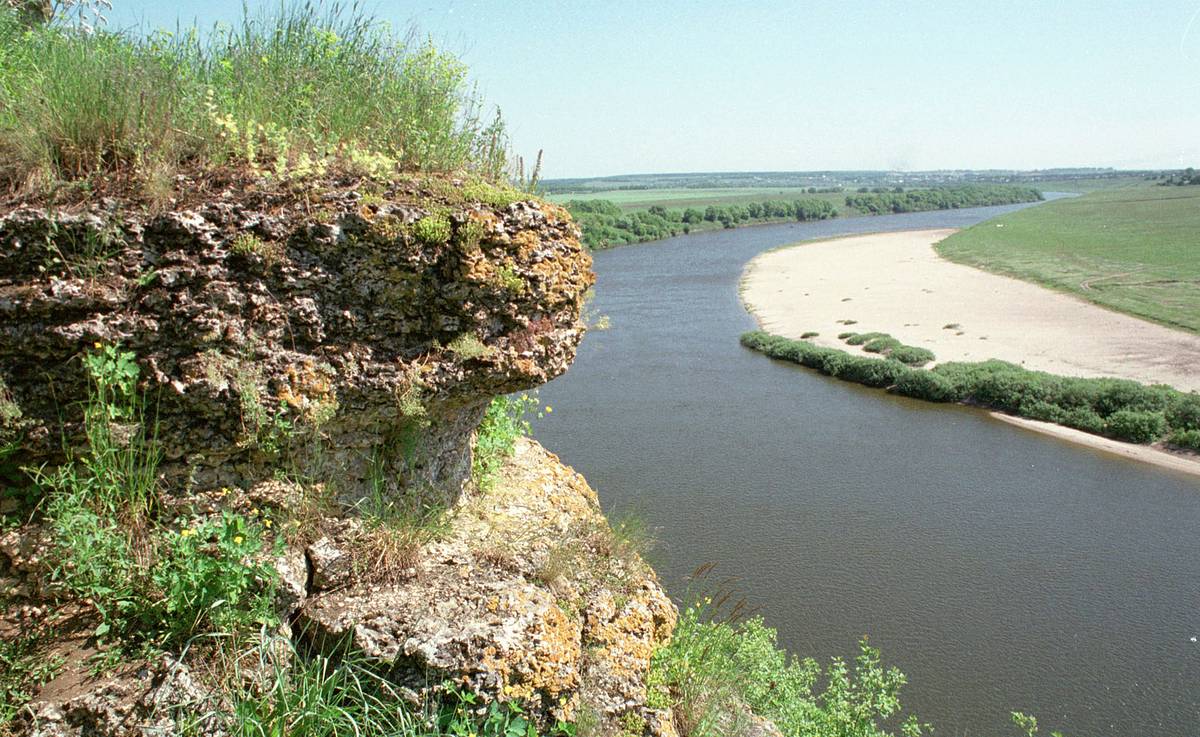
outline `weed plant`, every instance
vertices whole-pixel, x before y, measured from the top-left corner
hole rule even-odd
[[[652,697],[661,705],[672,705],[683,737],[738,737],[754,733],[750,713],[772,720],[785,737],[881,737],[889,734],[882,725],[901,711],[899,692],[907,679],[898,669],[883,667],[879,652],[862,639],[853,667],[836,657],[824,671],[814,659],[798,659],[777,647],[777,634],[758,617],[741,620],[720,617],[721,606],[708,597],[682,610],[673,638],[653,656],[650,686]],[[914,737],[928,728],[911,715],[900,726],[903,735]]]

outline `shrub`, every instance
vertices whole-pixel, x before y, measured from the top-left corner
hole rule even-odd
[[[1173,396],[1166,410],[1166,419],[1173,430],[1200,430],[1200,395],[1193,392],[1188,394],[1178,393]]]
[[[902,345],[892,349],[888,354],[889,358],[911,366],[921,366],[935,359],[935,355],[927,349],[913,346]]]
[[[819,694],[813,691],[823,672],[815,660],[794,658],[777,646],[776,632],[757,617],[736,624],[713,621],[704,605],[689,606],[682,613],[671,641],[654,653],[649,681],[652,702],[672,706],[687,737],[737,737],[750,732],[749,712],[772,720],[787,737],[821,737],[838,734],[847,737],[882,737],[887,734],[882,724],[900,712],[899,690],[907,680],[899,670],[881,666],[879,652],[862,640],[852,669],[840,658],[834,658],[825,674],[827,685]],[[923,728],[912,715],[901,726],[906,735],[920,735]]]
[[[886,333],[872,332],[866,333],[852,333],[844,340],[847,344],[856,346],[865,344],[871,341],[881,339],[889,339],[892,337]]]
[[[889,336],[875,338],[866,342],[863,346],[863,350],[873,353],[887,353],[903,345],[899,340]]]
[[[849,361],[840,373],[838,378],[859,383],[876,388],[885,388],[894,384],[898,377],[910,370],[902,364],[895,361],[861,357],[850,357]]]
[[[1077,407],[1064,412],[1061,420],[1053,420],[1066,426],[1095,434],[1103,434],[1105,429],[1105,421],[1101,416],[1089,408]]]
[[[1200,430],[1192,429],[1178,430],[1172,433],[1168,440],[1169,443],[1176,446],[1200,451]]]
[[[1106,418],[1105,427],[1106,434],[1119,439],[1137,443],[1151,443],[1163,436],[1166,430],[1166,421],[1161,412],[1130,409],[1119,409]]]
[[[891,389],[894,393],[904,396],[936,402],[954,402],[959,401],[963,398],[953,382],[940,374],[924,370],[911,369],[898,375],[895,384]]]

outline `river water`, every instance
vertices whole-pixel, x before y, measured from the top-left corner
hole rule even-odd
[[[661,541],[652,559],[673,597],[688,595],[687,575],[701,563],[717,563],[712,579],[731,578],[793,652],[825,661],[834,654],[851,656],[863,634],[910,678],[901,700],[942,735],[1016,735],[1007,714],[1016,709],[1037,714],[1044,733],[1061,728],[1069,736],[1194,737],[1200,734],[1200,623],[1200,481],[1017,429],[969,408],[921,403],[839,381],[742,349],[737,336],[756,325],[739,302],[738,281],[745,262],[763,250],[792,242],[861,232],[966,226],[1017,208],[997,207],[726,230],[597,253],[594,311],[610,317],[611,329],[587,334],[572,369],[540,391],[553,412],[534,422],[537,439],[589,478],[610,515],[632,510],[647,521]]]

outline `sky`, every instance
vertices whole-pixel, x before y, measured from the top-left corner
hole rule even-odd
[[[504,112],[515,151],[529,160],[545,149],[544,177],[580,177],[659,172],[1065,167],[1174,168],[1200,165],[1200,0],[1027,0],[797,2],[785,0],[615,0],[608,2],[535,2],[531,0],[449,0],[443,3],[366,1],[365,7],[401,30],[413,26],[467,63],[482,95]],[[113,0],[110,27],[135,29],[211,23],[241,17],[243,0]],[[279,0],[247,0],[252,9],[277,6]]]

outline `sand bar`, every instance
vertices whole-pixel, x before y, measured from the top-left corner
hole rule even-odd
[[[946,261],[937,255],[932,245],[956,231],[944,229],[883,233],[802,244],[761,254],[747,265],[743,279],[743,299],[764,330],[796,339],[809,330],[820,333],[811,342],[858,352],[835,337],[841,332],[888,332],[902,342],[931,349],[940,361],[979,361],[996,358],[1061,375],[1128,378],[1146,383],[1165,383],[1182,390],[1200,390],[1200,337],[1119,313],[1043,287]]]
[[[939,361],[980,361],[996,358],[1061,375],[1128,378],[1145,383],[1164,383],[1183,390],[1200,390],[1200,337],[1124,315],[1043,287],[946,261],[937,255],[932,245],[956,231],[944,229],[874,234],[801,244],[761,254],[747,265],[742,280],[742,299],[765,331],[797,339],[812,330],[820,334],[806,339],[815,343],[870,355],[835,338],[840,332],[888,332],[903,343],[932,349]],[[997,419],[1134,460],[1200,476],[1200,457],[1117,441],[1053,424],[991,413]]]

